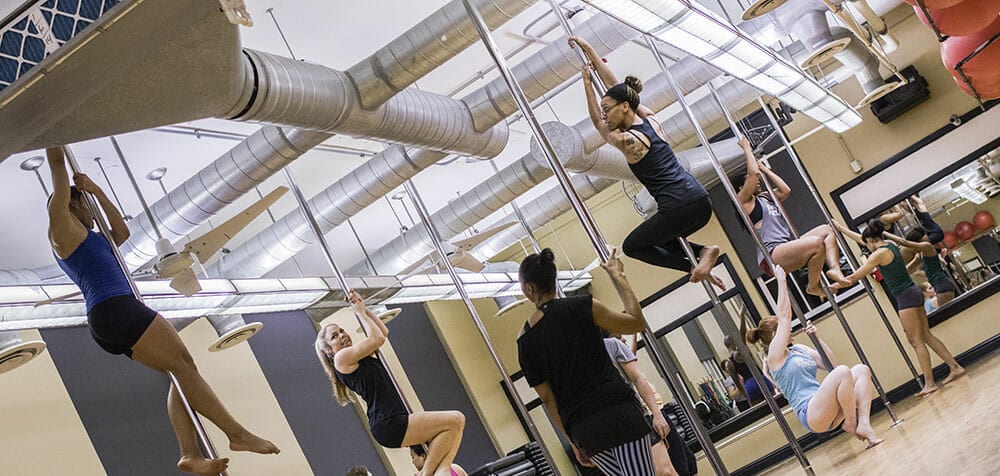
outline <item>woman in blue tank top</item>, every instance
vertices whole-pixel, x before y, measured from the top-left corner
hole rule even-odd
[[[879,268],[888,289],[895,299],[899,317],[908,341],[914,349],[924,377],[924,388],[916,395],[925,396],[937,390],[928,350],[928,346],[950,366],[950,373],[941,383],[945,384],[964,374],[965,370],[955,359],[944,343],[931,333],[924,305],[923,294],[913,282],[909,275],[901,253],[894,244],[885,242],[885,223],[876,218],[869,221],[863,233],[859,234],[839,223],[834,223],[842,233],[865,247],[871,252],[866,261],[857,271],[845,278],[853,284]]]
[[[370,433],[379,444],[388,448],[399,448],[427,444],[427,453],[422,474],[445,476],[450,475],[452,465],[461,443],[465,421],[464,415],[458,411],[426,411],[409,413],[390,378],[385,366],[375,355],[385,342],[389,331],[384,322],[365,306],[362,297],[351,290],[347,298],[355,313],[361,320],[368,337],[355,344],[348,332],[337,324],[327,324],[319,330],[315,344],[317,356],[333,386],[334,395],[340,405],[345,406],[352,401],[349,390],[358,394],[366,402]]]
[[[766,348],[765,371],[773,379],[796,413],[803,426],[811,432],[822,433],[834,430],[839,425],[846,431],[867,442],[869,448],[884,442],[875,433],[870,421],[870,411],[872,396],[870,369],[862,363],[851,368],[836,364],[835,356],[822,340],[818,339],[823,351],[835,367],[831,369],[825,367],[819,353],[810,347],[799,344],[791,345],[792,315],[786,273],[779,265],[774,271],[778,286],[778,301],[776,307],[776,315],[762,319],[757,327],[747,331],[746,338],[750,344],[762,343]],[[817,367],[830,372],[820,384],[816,377]],[[815,332],[815,327],[809,324],[804,331],[811,334]]]
[[[280,451],[274,444],[251,433],[234,419],[199,373],[190,354],[174,328],[161,316],[143,304],[134,296],[129,282],[119,265],[107,239],[91,230],[95,221],[82,192],[91,194],[108,219],[114,244],[118,247],[128,239],[129,231],[120,213],[100,188],[85,175],[79,173],[73,177],[76,187],[71,186],[63,147],[54,147],[46,150],[54,191],[48,202],[49,240],[58,264],[81,290],[85,301],[91,336],[104,350],[112,354],[123,354],[156,371],[173,373],[194,410],[216,424],[228,437],[232,451],[248,451],[265,454],[276,454]],[[207,459],[202,457],[191,421],[187,417],[183,403],[172,385],[167,398],[168,413],[179,443],[181,456],[177,466],[181,471],[202,475],[217,475],[227,470],[229,458]],[[149,474],[163,471],[151,470]]]
[[[840,269],[840,255],[833,229],[828,225],[817,226],[795,239],[790,226],[778,207],[778,203],[786,201],[792,190],[776,173],[756,160],[749,142],[744,136],[739,143],[746,157],[746,175],[733,175],[729,179],[738,190],[737,197],[741,205],[742,212],[750,218],[775,264],[787,270],[796,270],[806,267],[808,271],[807,293],[817,296],[824,296],[820,283],[820,274],[825,263],[828,269],[826,274],[835,286],[843,286],[847,284]],[[762,173],[773,186],[774,197],[761,192],[760,181]],[[761,269],[767,274],[771,274],[766,258],[758,249],[758,258]]]
[[[658,212],[643,222],[626,237],[621,250],[628,256],[653,265],[691,273],[691,282],[700,282],[706,279],[724,290],[722,281],[710,273],[721,250],[715,245],[705,246],[690,242],[698,261],[695,265],[689,261],[678,240],[687,237],[705,226],[712,217],[712,207],[708,193],[703,186],[680,165],[652,111],[640,104],[641,80],[629,75],[621,84],[589,43],[578,37],[572,37],[569,41],[571,47],[579,46],[589,59],[582,72],[590,117],[594,126],[606,141],[621,151],[634,175],[657,201]],[[611,85],[602,99],[598,100],[591,83],[591,67],[595,70],[604,84]]]

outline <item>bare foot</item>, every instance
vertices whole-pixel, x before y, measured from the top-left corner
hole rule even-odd
[[[845,277],[842,272],[838,269],[830,269],[825,272],[828,279],[833,282],[835,286],[830,286],[836,289],[847,287],[849,287],[851,284]]]
[[[711,270],[715,265],[717,259],[720,253],[719,247],[714,245],[709,246],[705,246],[700,253],[698,262],[691,272],[691,282],[700,282],[705,279],[709,278]]]
[[[946,384],[966,374],[966,370],[961,367],[956,368],[958,369],[952,369],[948,376],[942,380],[941,384]]]
[[[849,422],[845,419],[841,425],[842,430],[847,433],[853,434],[857,434],[857,422]]]
[[[916,394],[916,396],[921,397],[923,397],[935,392],[939,389],[936,385],[932,385],[930,386],[924,386],[924,387],[921,391]]]
[[[825,300],[826,296],[821,286],[817,284],[807,286],[806,293],[821,298],[821,300]]]
[[[866,439],[867,443],[866,450],[870,449],[883,443],[886,440],[879,438],[876,438],[872,439]]]
[[[868,442],[868,449],[879,444],[884,440],[878,438],[873,429],[870,425],[861,425],[859,424],[855,432],[855,436],[859,439]]]
[[[199,456],[182,456],[177,465],[178,469],[184,472],[204,476],[216,476],[228,470],[229,458],[222,458],[209,460]]]
[[[244,451],[262,454],[277,454],[281,451],[272,443],[248,432],[244,435],[230,439],[230,449],[233,451]]]

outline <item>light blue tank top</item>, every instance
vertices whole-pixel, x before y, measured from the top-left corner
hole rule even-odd
[[[786,399],[793,408],[798,411],[806,407],[813,396],[818,391],[820,384],[816,378],[817,364],[799,345],[794,345],[788,349],[788,355],[784,364],[778,369],[771,369],[771,373]]]
[[[84,296],[87,313],[96,305],[110,298],[126,295],[133,295],[132,290],[113,253],[109,243],[102,235],[88,230],[87,238],[64,260],[56,257],[57,264],[80,289]]]

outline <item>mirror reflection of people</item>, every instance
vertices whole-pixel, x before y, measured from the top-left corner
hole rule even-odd
[[[423,471],[427,455],[426,451],[422,445],[414,445],[409,447],[411,461],[417,471],[416,476],[424,475]],[[450,469],[450,476],[467,476],[466,472],[460,465],[452,463]]]
[[[913,229],[908,232],[905,239],[887,232],[883,236],[901,247],[904,262],[909,262],[910,259],[916,260],[919,255],[920,267],[926,276],[927,281],[931,284],[937,296],[937,305],[941,306],[951,301],[955,296],[958,287],[943,267],[937,249],[930,241],[926,232],[921,229]]]
[[[638,359],[630,347],[624,342],[621,334],[612,334],[604,340],[606,350],[611,358],[618,366],[627,382],[631,384],[643,404],[647,420],[654,429],[650,434],[652,456],[657,476],[690,476],[697,473],[696,459],[679,434],[671,421],[663,410],[662,400],[639,367]]]
[[[650,451],[649,427],[634,392],[622,379],[606,351],[601,332],[631,334],[646,327],[641,307],[625,275],[623,266],[615,249],[603,266],[628,312],[616,311],[589,295],[563,298],[557,298],[556,271],[553,252],[547,248],[538,253],[527,256],[520,264],[519,277],[522,293],[538,308],[525,323],[517,339],[518,358],[527,382],[538,394],[555,425],[570,441],[577,460],[582,466],[596,466],[605,475],[622,475],[654,476],[655,472]]]
[[[924,302],[925,312],[929,313],[935,310],[939,307],[937,300],[937,296],[935,291],[932,285],[928,282],[925,282],[920,285],[920,287],[924,297]]]
[[[765,370],[781,390],[798,417],[804,428],[813,433],[826,433],[839,427],[868,443],[868,449],[885,441],[876,435],[870,421],[870,409],[873,392],[870,384],[871,374],[867,366],[860,364],[852,368],[842,365],[836,365],[835,357],[823,340],[816,336],[823,353],[828,357],[833,368],[826,368],[817,350],[801,344],[793,344],[791,339],[792,315],[786,274],[780,266],[774,270],[778,285],[778,300],[775,311],[776,315],[762,319],[757,328],[749,329],[746,336],[748,342],[752,344],[759,342],[766,346]],[[829,372],[821,384],[816,377],[817,367]],[[815,335],[815,327],[809,322],[804,332]]]
[[[745,136],[739,142],[746,159],[746,176],[734,176],[729,179],[738,190],[737,196],[742,210],[754,225],[767,251],[775,264],[787,270],[796,270],[806,267],[808,272],[808,281],[806,292],[815,296],[825,296],[820,284],[820,277],[825,262],[827,268],[826,275],[835,284],[845,285],[844,276],[840,269],[840,255],[833,229],[828,225],[817,226],[796,239],[789,224],[781,212],[778,203],[783,202],[790,196],[791,189],[781,177],[757,160],[749,141]],[[761,190],[761,174],[773,185],[774,197]],[[770,274],[769,265],[761,250],[757,250],[759,263],[763,271]]]
[[[388,448],[399,448],[428,443],[428,455],[425,461],[426,475],[450,476],[451,465],[459,449],[464,429],[465,417],[460,411],[422,411],[409,414],[384,365],[375,355],[380,347],[385,344],[389,329],[365,304],[359,293],[352,291],[346,296],[355,314],[361,319],[367,335],[365,339],[355,344],[346,330],[335,324],[328,324],[319,330],[315,344],[316,353],[333,386],[336,399],[342,407],[351,401],[349,389],[365,399],[371,435],[381,445]]]
[[[853,284],[878,268],[890,293],[894,298],[900,320],[909,343],[914,349],[924,376],[924,386],[917,395],[924,396],[938,390],[933,374],[928,347],[946,362],[951,369],[949,374],[941,383],[947,383],[965,373],[965,369],[960,366],[943,342],[931,333],[924,305],[923,294],[911,279],[899,248],[895,244],[884,240],[885,224],[877,218],[869,221],[863,234],[859,234],[839,223],[835,223],[842,233],[865,247],[871,252],[863,265],[846,278]]]
[[[230,450],[276,455],[280,451],[274,444],[251,433],[232,416],[202,376],[180,336],[166,319],[137,299],[108,242],[110,238],[117,248],[129,238],[129,230],[120,212],[98,186],[84,174],[73,175],[75,186],[71,186],[63,147],[53,147],[46,150],[54,191],[48,202],[49,240],[58,265],[82,291],[85,302],[90,333],[99,346],[108,353],[123,355],[155,371],[173,374],[194,410],[218,426],[228,437]],[[206,459],[202,456],[192,423],[177,390],[171,384],[167,398],[167,412],[178,441],[181,455],[176,467],[184,472],[202,475],[217,475],[227,470],[229,458]],[[91,194],[109,222],[111,236],[105,237],[93,231],[96,219],[88,206],[84,193]]]
[[[711,273],[720,252],[719,246],[690,243],[698,259],[698,263],[690,263],[678,240],[694,233],[706,225],[712,217],[712,207],[708,192],[690,173],[681,166],[652,110],[640,104],[641,81],[633,76],[626,77],[624,82],[620,82],[596,51],[582,38],[574,36],[569,39],[570,46],[580,48],[588,60],[582,71],[589,116],[594,127],[608,143],[621,151],[634,175],[657,202],[658,211],[634,229],[623,242],[622,251],[628,256],[652,265],[690,273],[690,282],[697,283],[706,279],[721,289],[725,289],[723,282]],[[598,99],[592,85],[591,68],[608,88],[603,98]]]
[[[729,351],[729,356],[722,364],[723,369],[732,379],[734,385],[741,399],[736,399],[737,407],[740,411],[744,411],[758,403],[764,401],[764,397],[760,386],[754,377],[748,365],[757,365],[754,363],[745,363],[742,357],[739,353],[733,340],[730,336],[725,336],[724,341],[724,345]],[[770,387],[769,383],[765,382],[766,386]]]

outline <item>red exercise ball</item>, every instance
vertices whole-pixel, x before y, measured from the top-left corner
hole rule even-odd
[[[950,249],[955,247],[958,243],[958,239],[955,233],[951,231],[945,231],[943,234],[943,242],[945,246]]]
[[[977,231],[985,231],[990,229],[996,225],[995,219],[990,212],[983,210],[976,212],[973,218],[973,222]]]
[[[979,53],[962,68],[964,72],[983,99],[992,99],[1000,97],[1000,41],[995,41]],[[971,95],[971,91],[954,68],[956,64],[989,39],[1000,32],[1000,17],[992,13],[994,21],[983,30],[964,36],[951,36],[941,44],[941,52],[944,65],[952,74],[956,83],[962,90]]]
[[[972,237],[975,233],[975,228],[971,222],[965,221],[961,221],[956,225],[955,230],[957,237],[960,241],[965,241]]]
[[[960,36],[972,34],[988,27],[1000,13],[1000,0],[965,0],[958,4],[945,8],[928,8],[928,12],[941,33],[950,36]],[[915,6],[914,10],[923,23],[929,27],[930,25],[922,10]]]
[[[931,9],[942,9],[951,7],[959,4],[966,0],[924,0],[924,4],[926,8]],[[916,0],[903,0],[907,3],[916,7],[918,6]]]

